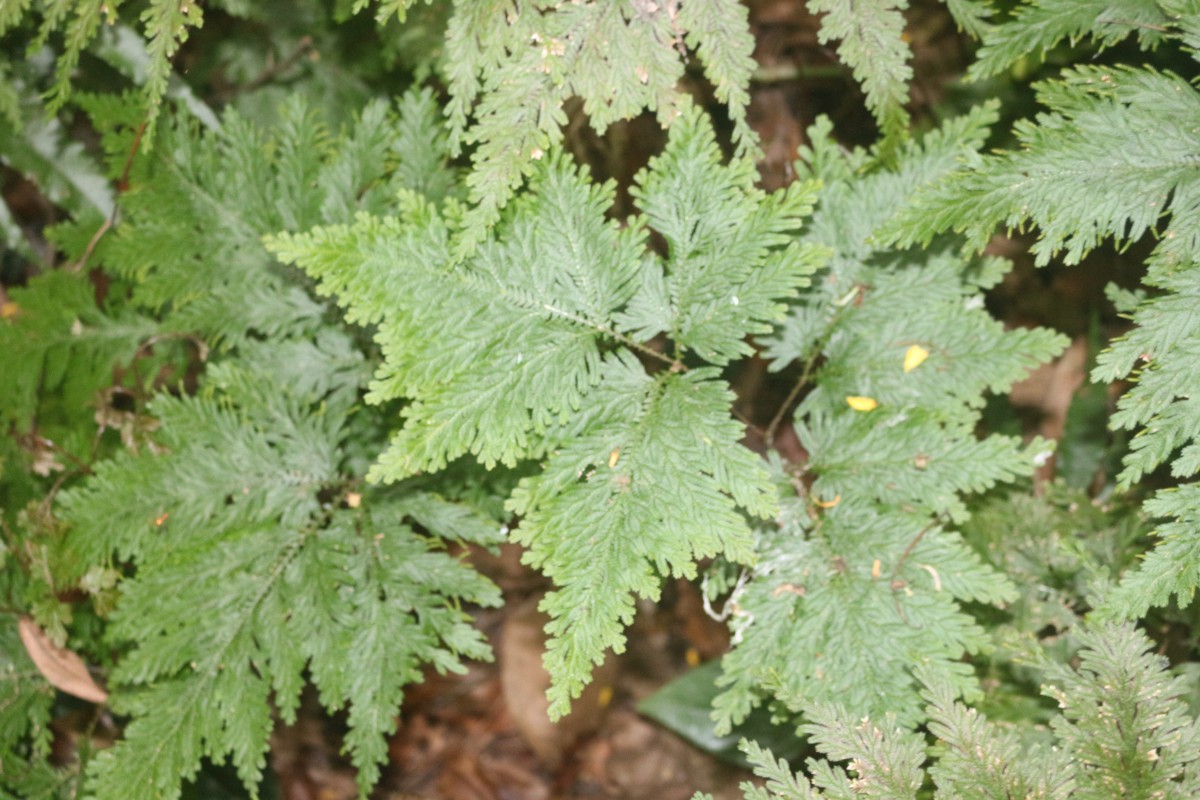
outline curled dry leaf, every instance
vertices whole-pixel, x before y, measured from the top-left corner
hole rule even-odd
[[[55,645],[35,622],[29,616],[21,616],[18,623],[20,637],[31,659],[46,680],[59,690],[90,702],[101,704],[107,701],[107,692],[98,685],[91,676],[84,661],[72,651]]]

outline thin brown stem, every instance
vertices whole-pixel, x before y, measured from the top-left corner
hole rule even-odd
[[[802,390],[806,386],[820,354],[819,347],[806,362],[800,376],[768,425],[764,435],[764,439],[768,449],[773,447],[776,434],[787,412],[792,406]]]
[[[607,326],[544,302],[542,308],[551,313],[576,323],[593,329],[618,341],[622,344],[647,356],[660,361],[669,366],[671,372],[685,372],[689,369],[682,361],[646,346]]]
[[[294,50],[282,60],[277,63],[270,63],[256,76],[244,85],[237,87],[236,93],[243,93],[252,91],[272,81],[280,75],[286,72],[304,56],[313,50],[314,42],[311,36],[306,35],[299,40]]]
[[[937,519],[929,523],[916,534],[903,551],[894,568],[891,577],[892,582],[894,583],[907,560],[915,548],[929,531],[937,524]]]
[[[115,224],[119,209],[115,198],[113,208],[111,212],[90,239],[80,259],[68,267],[71,272],[78,272],[85,267],[102,238]],[[117,197],[128,189],[129,178],[134,160],[139,149],[148,121],[143,121],[139,126],[136,132],[133,143],[126,159],[121,177],[116,183]]]
[[[767,447],[772,449],[777,431],[787,413],[811,377],[813,371],[845,310],[856,296],[860,296],[865,287],[856,284],[853,290],[844,298],[834,302],[835,309],[804,365],[800,376],[767,427],[765,437]]]

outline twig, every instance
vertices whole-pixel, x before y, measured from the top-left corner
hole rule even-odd
[[[908,544],[902,553],[895,566],[892,573],[891,578],[892,583],[894,584],[900,571],[917,545],[930,530],[937,524],[938,520],[935,519],[920,530]]]
[[[86,265],[102,237],[114,226],[119,212],[119,206],[114,198],[113,209],[89,241],[82,255],[78,261],[68,267],[70,272],[78,272]],[[125,163],[121,177],[116,184],[116,188],[118,197],[127,190],[130,173],[134,159],[140,147],[144,132],[148,122],[144,120],[137,129],[133,143]]]
[[[766,429],[765,439],[768,448],[772,448],[777,430],[787,412],[808,382],[815,367],[846,308],[850,306],[855,298],[860,298],[866,286],[856,283],[853,289],[843,298],[834,300],[835,310],[814,346],[796,383]]]
[[[903,551],[892,572],[889,585],[893,596],[893,603],[897,614],[906,625],[912,625],[900,603],[897,592],[901,589],[906,587],[906,582],[898,578],[900,571],[918,544],[928,532],[938,523],[937,518],[929,523],[916,534]]]
[[[296,64],[303,56],[313,49],[314,42],[311,36],[306,35],[299,40],[295,49],[280,62],[268,64],[260,73],[244,85],[236,88],[235,95],[251,91],[260,87],[273,80]]]

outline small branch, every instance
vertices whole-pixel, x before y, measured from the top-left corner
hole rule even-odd
[[[270,63],[253,79],[236,89],[236,94],[250,92],[272,81],[295,65],[298,61],[313,49],[314,42],[311,36],[306,35],[299,40],[295,49],[279,63]]]
[[[844,298],[834,301],[835,310],[805,363],[802,373],[766,429],[765,439],[768,449],[773,447],[776,433],[786,414],[808,382],[825,347],[833,333],[835,328],[846,308],[851,305],[851,301],[862,292],[865,287],[856,284],[853,290]]]
[[[751,77],[751,81],[756,84],[765,85],[784,83],[794,81],[837,78],[842,79],[850,76],[850,71],[844,67],[838,65],[820,66],[788,65],[776,65],[774,66],[761,66],[755,70]]]
[[[615,330],[606,325],[598,323],[547,303],[543,303],[542,308],[551,313],[568,320],[590,328],[613,338],[633,350],[660,361],[669,366],[671,372],[685,372],[689,369],[683,362],[646,346]]]
[[[116,183],[117,196],[114,200],[113,208],[110,214],[90,239],[83,254],[78,261],[68,267],[70,272],[78,272],[85,267],[102,237],[114,226],[119,212],[119,207],[116,201],[128,188],[129,177],[134,159],[139,149],[148,121],[143,121],[137,129],[133,143],[125,163],[121,177]]]
[[[902,553],[893,570],[891,577],[892,584],[894,585],[898,575],[909,557],[915,548],[923,538],[938,522],[936,519],[928,524],[918,532],[908,544]]]

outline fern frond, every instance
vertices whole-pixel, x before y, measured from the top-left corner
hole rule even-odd
[[[0,418],[25,433],[33,429],[41,394],[61,390],[67,409],[86,411],[94,403],[97,392],[113,384],[113,364],[130,362],[141,346],[157,329],[153,321],[125,310],[113,309],[108,314],[96,304],[93,286],[85,274],[56,271],[37,277],[28,287],[11,289],[10,315],[0,321],[0,360],[5,376],[0,383]]]
[[[1040,237],[1033,249],[1041,265],[1057,254],[1072,264],[1110,237],[1121,247],[1152,233],[1160,239],[1149,260],[1146,283],[1163,294],[1132,301],[1136,327],[1098,357],[1092,380],[1111,381],[1136,374],[1137,383],[1121,400],[1111,423],[1117,428],[1142,428],[1134,439],[1118,480],[1127,488],[1170,459],[1176,477],[1192,478],[1200,469],[1195,397],[1200,391],[1189,364],[1195,361],[1197,258],[1200,254],[1200,182],[1196,177],[1193,127],[1200,121],[1200,95],[1182,78],[1144,68],[1076,67],[1061,81],[1042,83],[1038,96],[1052,110],[1016,128],[1023,149],[984,157],[923,195],[913,211],[891,223],[885,235],[902,243],[925,241],[948,227],[964,231],[973,247],[982,247],[997,224],[1013,227],[1029,222],[1038,226]],[[1164,550],[1130,573],[1103,605],[1106,616],[1134,616],[1174,595],[1188,600],[1198,584],[1194,510],[1178,500],[1192,498],[1191,488],[1148,507],[1177,516],[1161,528]]]
[[[310,341],[325,311],[300,288],[290,285],[261,243],[263,234],[349,219],[355,212],[385,208],[399,186],[412,182],[442,194],[445,184],[434,167],[444,156],[444,138],[439,139],[430,92],[413,92],[401,99],[402,117],[398,120],[383,102],[369,105],[345,136],[334,139],[301,102],[290,102],[283,110],[278,128],[269,134],[232,113],[226,116],[222,129],[197,136],[179,127],[167,131],[151,157],[151,167],[122,198],[123,223],[98,252],[110,270],[134,283],[133,303],[164,316],[165,329],[202,336],[214,346],[251,346],[259,336]],[[319,351],[348,355],[347,344],[333,342],[331,332],[316,346]],[[388,169],[397,161],[407,165],[393,176]],[[429,170],[429,177],[417,180],[414,170]],[[413,146],[425,133],[429,135],[421,149]]]
[[[636,595],[656,598],[662,574],[692,575],[698,559],[721,553],[738,562],[750,558],[750,531],[737,508],[761,517],[774,512],[774,490],[754,456],[737,445],[742,429],[728,417],[732,396],[713,368],[684,365],[687,357],[719,365],[748,350],[742,339],[783,315],[783,303],[818,265],[819,249],[789,244],[785,235],[799,228],[811,202],[811,186],[769,196],[754,188],[755,173],[748,155],[722,166],[711,127],[701,111],[688,108],[676,123],[664,153],[637,177],[644,215],[622,228],[603,218],[614,197],[612,185],[596,186],[560,153],[550,152],[537,165],[529,192],[509,206],[493,234],[460,263],[453,256],[461,241],[476,234],[426,202],[405,194],[402,218],[359,217],[357,223],[272,239],[270,248],[318,278],[321,292],[336,294],[352,320],[377,323],[386,358],[369,399],[409,398],[404,424],[369,475],[388,482],[435,470],[468,453],[488,467],[536,457],[542,472],[521,482],[508,506],[523,516],[515,536],[558,586],[546,599],[552,635],[546,659],[552,678],[552,715],[563,714],[608,648],[620,648]],[[647,248],[647,225],[659,229],[669,245],[665,259]],[[675,336],[673,356],[650,345],[661,330]],[[637,357],[670,367],[651,375]]]
[[[591,125],[601,132],[614,121],[633,117],[645,109],[653,110],[666,128],[686,105],[676,88],[685,66],[680,56],[684,41],[697,50],[720,100],[727,103],[743,151],[750,143],[752,134],[746,122],[747,86],[753,67],[753,40],[747,29],[747,10],[735,0],[705,0],[701,2],[570,3],[549,8],[527,0],[500,0],[496,2],[457,2],[448,28],[444,71],[452,96],[448,112],[454,152],[464,144],[476,144],[467,183],[474,206],[455,251],[456,258],[466,257],[500,218],[500,212],[524,180],[535,175],[537,161],[561,141],[566,99],[579,96]]]
[[[804,294],[767,348],[776,368],[801,360],[811,384],[795,412],[794,425],[807,458],[793,468],[806,479],[801,496],[787,502],[775,529],[760,533],[759,561],[731,602],[737,647],[723,659],[722,693],[713,706],[719,730],[726,731],[762,701],[773,698],[796,710],[816,701],[838,701],[852,713],[877,718],[890,711],[905,727],[919,723],[924,713],[911,668],[923,663],[956,692],[972,696],[979,691],[973,675],[958,658],[987,646],[983,629],[959,607],[962,601],[1003,602],[1016,598],[1016,588],[972,553],[945,523],[968,517],[963,497],[1031,472],[1035,458],[1049,453],[1048,445],[1035,441],[1024,453],[1016,440],[995,436],[977,440],[975,429],[986,391],[1004,391],[1034,365],[1060,351],[1065,340],[1046,330],[1006,331],[985,312],[980,288],[995,282],[1005,265],[964,261],[942,246],[923,253],[884,250],[875,231],[903,209],[917,191],[955,169],[958,159],[978,146],[994,113],[985,107],[896,152],[896,166],[882,167],[883,153],[841,152],[829,142],[826,126],[814,126],[807,174],[828,181],[821,202],[801,241],[833,250],[827,272]],[[905,370],[906,353],[917,347],[925,354],[917,366]]]
[[[777,759],[769,752],[752,740],[743,740],[739,747],[750,762],[756,776],[766,781],[764,787],[757,787],[745,782],[741,786],[747,800],[820,800],[821,795],[801,773],[794,774],[784,759]]]
[[[1152,653],[1150,641],[1130,625],[1109,625],[1080,633],[1079,667],[1074,670],[1062,664],[1052,664],[1047,671],[1049,686],[1042,691],[1057,701],[1063,713],[1051,722],[1066,757],[1074,762],[1078,797],[1143,797],[1188,798],[1200,793],[1200,776],[1195,769],[1200,758],[1200,723],[1190,714],[1182,698],[1186,691],[1183,678],[1170,676],[1165,658]]]
[[[982,37],[983,43],[968,73],[969,78],[980,79],[997,74],[1019,59],[1036,53],[1039,57],[1065,39],[1072,45],[1086,37],[1092,39],[1103,49],[1134,35],[1143,49],[1152,49],[1168,37],[1173,19],[1163,4],[1141,0],[1027,0],[1018,6],[1013,16],[1002,24],[989,27]]]
[[[137,575],[125,581],[110,635],[136,644],[112,676],[124,688],[120,708],[135,715],[123,741],[99,760],[92,785],[99,798],[121,797],[132,780],[167,797],[177,796],[180,778],[194,774],[202,757],[232,760],[246,785],[257,784],[272,720],[270,698],[286,719],[293,717],[307,668],[328,707],[350,706],[348,744],[363,788],[375,783],[404,685],[420,677],[420,665],[430,661],[440,669],[457,669],[460,657],[487,657],[487,647],[456,605],[459,600],[495,605],[500,599],[493,585],[416,535],[403,521],[403,507],[369,499],[361,509],[335,512],[328,524],[316,492],[336,480],[339,426],[272,383],[229,365],[211,369],[211,385],[224,389],[210,400],[172,399],[155,403],[167,455],[109,462],[86,487],[63,496],[63,510],[75,526],[74,541],[99,562],[112,550],[138,562]],[[173,707],[175,716],[150,711]],[[348,670],[345,653],[356,654]]]
[[[912,53],[903,37],[905,21],[902,13],[908,6],[907,0],[811,0],[808,5],[811,11],[824,14],[818,36],[822,44],[837,40],[838,57],[850,67],[865,92],[867,106],[874,116],[885,137],[897,137],[905,132],[909,118],[906,108],[912,71],[909,61]]]
[[[815,701],[836,701],[857,715],[877,716],[893,712],[901,725],[912,726],[922,719],[922,710],[911,666],[924,663],[958,693],[977,697],[978,689],[972,670],[959,660],[964,651],[976,652],[989,642],[982,628],[958,608],[959,601],[974,600],[991,603],[1013,599],[1016,591],[1002,575],[983,565],[954,532],[926,522],[922,514],[873,509],[864,499],[841,498],[807,533],[790,525],[760,536],[758,563],[737,602],[732,625],[737,646],[722,659],[724,691],[713,704],[718,731],[726,732],[766,698],[775,697],[796,711]],[[787,501],[791,519],[807,518],[799,498]]]
[[[538,476],[521,482],[509,507],[523,518],[514,539],[530,548],[525,560],[544,571],[559,587],[546,596],[541,607],[551,615],[546,667],[556,679],[549,693],[552,716],[564,715],[607,649],[624,651],[624,628],[633,620],[634,595],[657,600],[661,575],[695,577],[695,562],[720,554],[735,562],[747,562],[752,556],[750,533],[737,506],[762,517],[774,510],[774,493],[752,454],[737,444],[742,428],[727,415],[732,396],[708,369],[650,379],[632,359],[610,365],[599,396],[588,399],[612,411],[579,435],[564,439]]]
[[[1104,603],[1096,614],[1102,618],[1129,619],[1145,614],[1148,608],[1167,605],[1173,595],[1182,606],[1191,602],[1200,583],[1200,505],[1200,483],[1192,482],[1175,488],[1162,490],[1143,504],[1148,515],[1162,519],[1154,529],[1159,542],[1137,566],[1124,574],[1120,584],[1104,598]]]
[[[946,6],[959,28],[967,33],[975,39],[983,38],[990,29],[993,10],[990,3],[985,0],[946,0]]]
[[[55,693],[29,658],[18,634],[16,614],[5,614],[0,619],[0,791],[8,789],[7,780],[16,779],[25,764],[14,755],[27,749],[40,758],[49,754],[53,734],[49,725]],[[7,555],[0,545],[0,560]]]
[[[997,225],[1013,229],[1030,222],[1039,228],[1039,238],[1032,249],[1040,266],[1060,251],[1066,263],[1075,263],[1109,236],[1124,244],[1157,229],[1165,214],[1173,219],[1167,245],[1171,252],[1200,252],[1195,222],[1200,203],[1200,181],[1196,179],[1193,128],[1200,118],[1200,97],[1183,78],[1143,68],[1082,66],[1066,72],[1062,79],[1038,84],[1039,99],[1052,109],[1033,122],[1023,120],[1014,127],[1022,149],[969,161],[968,168],[926,193],[907,214],[888,228],[883,235],[903,245],[929,242],[933,235],[949,228],[966,234],[969,246],[982,248]]]
[[[94,43],[104,24],[112,25],[116,22],[121,0],[100,3],[75,0],[42,0],[36,5],[42,19],[32,49],[37,49],[54,34],[62,32],[63,45],[57,56],[54,80],[47,94],[48,108],[52,113],[61,108],[71,96],[71,84],[82,53]],[[200,3],[175,0],[152,0],[140,15],[146,42],[147,55],[143,96],[148,137],[146,141],[151,141],[172,73],[171,59],[188,37],[190,30],[204,24]],[[0,33],[12,28],[28,15],[33,5],[32,0],[18,0],[4,5],[0,13]]]
[[[639,175],[633,195],[649,226],[665,238],[670,254],[662,272],[643,267],[642,276],[644,291],[620,321],[645,339],[663,331],[680,347],[692,349],[711,363],[722,364],[753,352],[744,335],[770,333],[770,322],[781,321],[787,308],[777,301],[810,284],[807,277],[829,254],[824,250],[794,242],[791,235],[813,208],[816,184],[798,181],[774,196],[748,189],[758,173],[752,160],[742,156],[720,170],[721,154],[710,127],[696,124],[694,109],[663,152]]]
[[[815,782],[832,798],[855,796],[883,800],[915,800],[923,782],[922,765],[925,759],[923,737],[898,727],[895,717],[887,714],[877,721],[865,717],[851,724],[849,716],[840,704],[816,702],[809,707],[807,715],[812,721],[801,727],[818,749],[831,760],[849,762],[848,768],[834,767],[827,762],[808,761]]]
[[[929,732],[938,740],[933,752],[934,760],[928,770],[937,787],[936,798],[948,800],[987,800],[998,797],[1018,797],[1042,800],[1068,800],[1076,787],[1070,758],[1055,748],[1025,746],[1016,730],[998,725],[976,710],[956,701],[953,692],[935,677],[926,675],[919,667],[917,673],[925,686],[922,695],[928,704]]]
[[[677,24],[686,32],[685,41],[697,54],[704,66],[705,74],[713,84],[716,98],[733,110],[731,116],[735,129],[735,140],[744,146],[754,139],[743,111],[749,104],[750,98],[748,89],[756,63],[753,57],[755,43],[748,24],[748,8],[740,3],[730,4],[721,0],[692,0],[679,5]]]
[[[742,783],[745,800],[851,800],[855,798],[914,798],[923,787],[926,772],[932,778],[936,800],[989,800],[1014,797],[1054,800],[1130,797],[1176,800],[1193,797],[1200,787],[1195,769],[1200,759],[1200,724],[1188,711],[1184,700],[1186,679],[1169,675],[1165,658],[1148,654],[1151,642],[1131,625],[1097,627],[1081,632],[1077,669],[1059,663],[1040,665],[1050,682],[1042,691],[1059,702],[1062,711],[1050,722],[1057,744],[1024,745],[1012,726],[995,722],[959,703],[943,680],[920,668],[930,717],[929,732],[938,739],[929,754],[933,761],[922,770],[926,749],[923,735],[898,729],[893,720],[852,722],[852,716],[837,703],[812,703],[807,711],[812,721],[801,727],[827,759],[808,758],[805,773],[793,774],[787,764],[750,741],[741,743],[758,776],[768,781],[763,789]],[[849,760],[848,770],[829,762]]]

